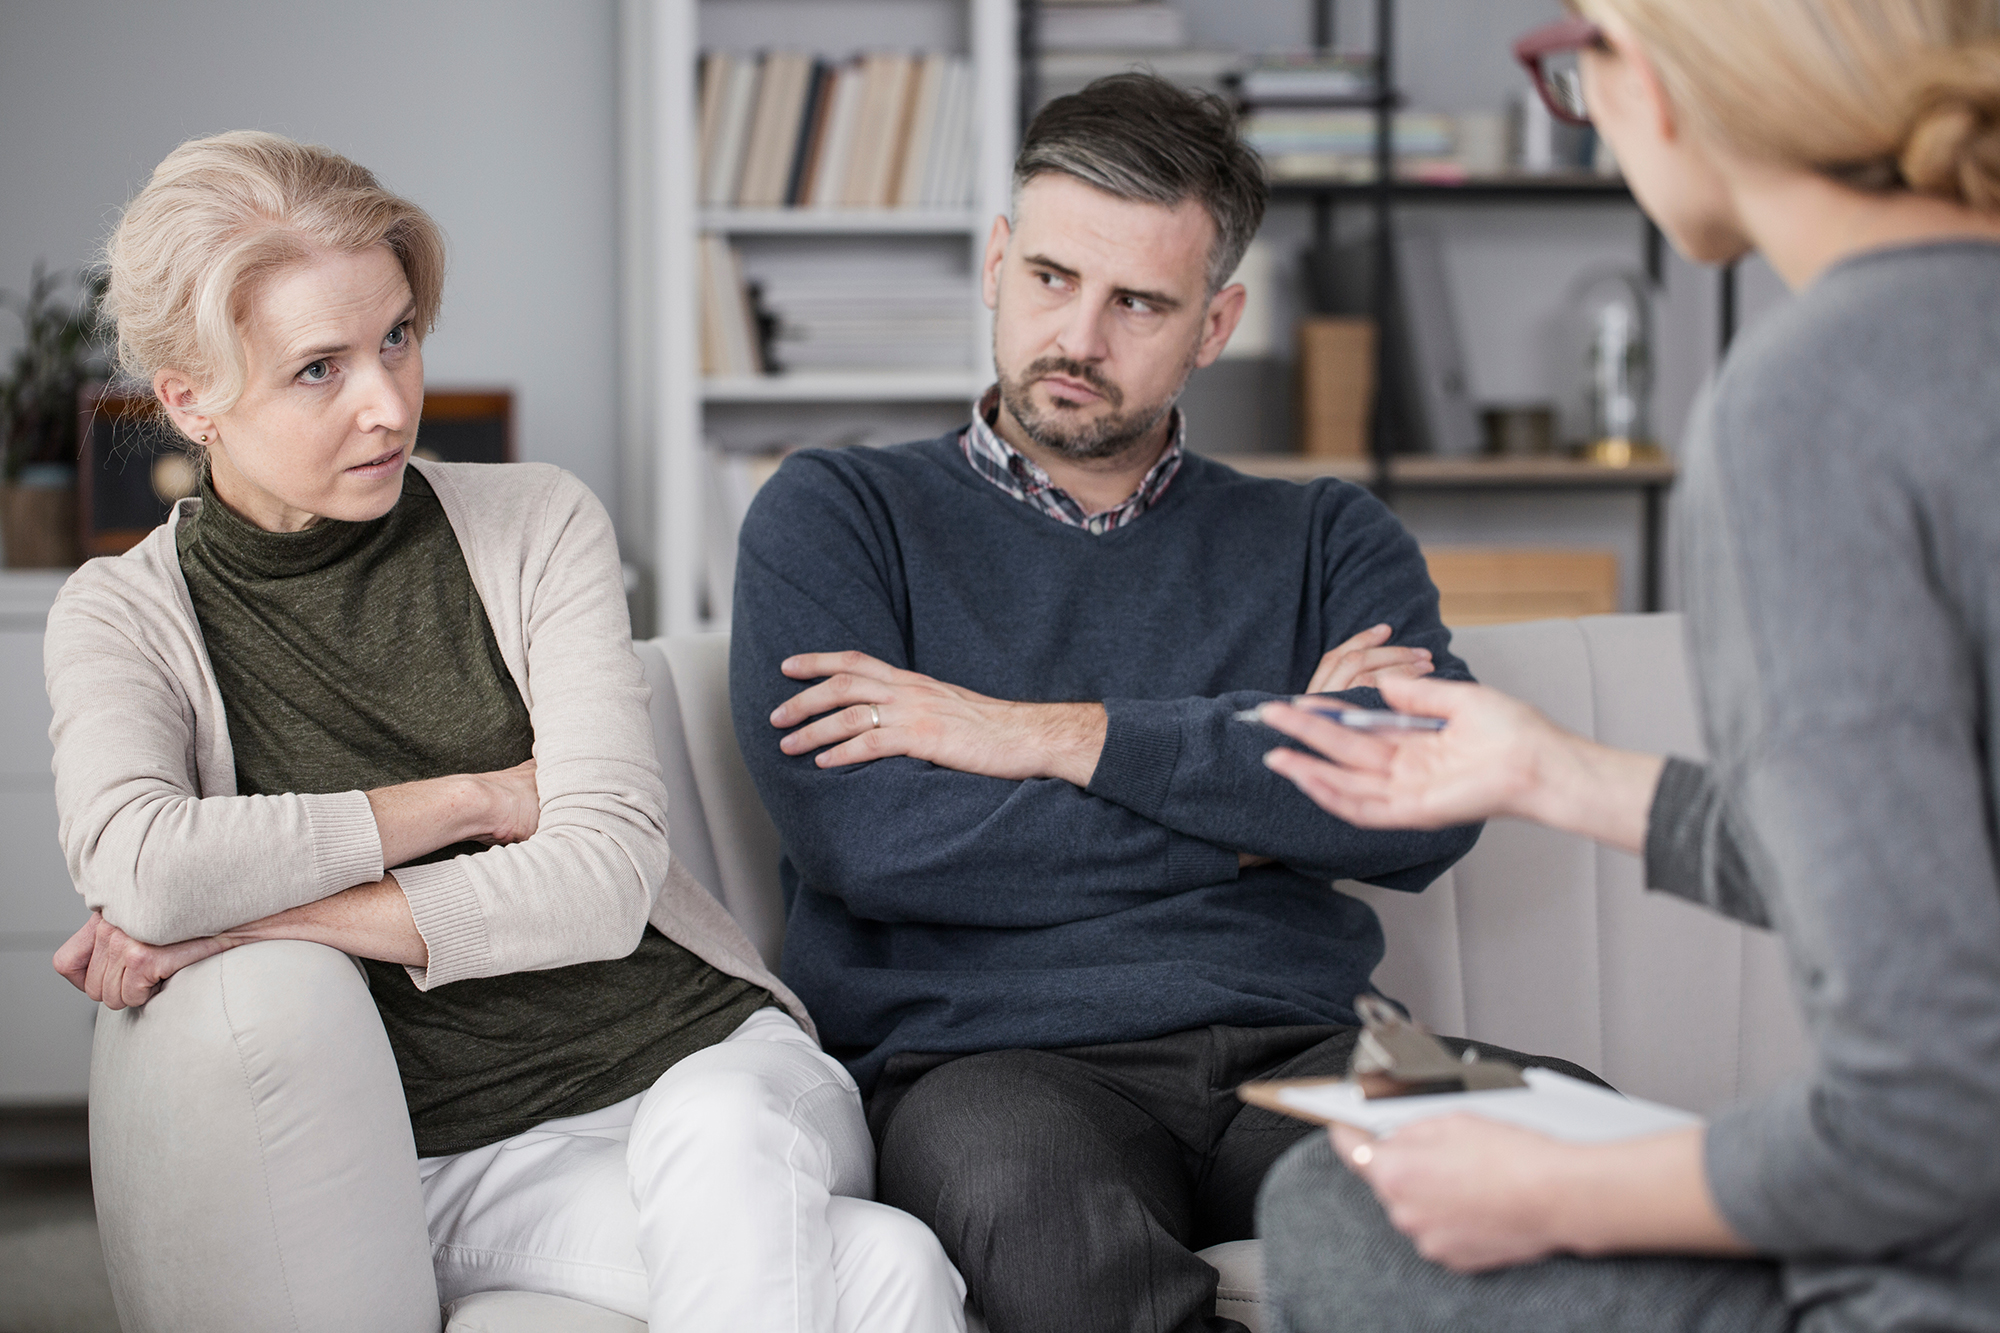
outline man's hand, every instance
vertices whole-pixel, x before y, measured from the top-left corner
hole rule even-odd
[[[103,920],[100,913],[93,911],[87,923],[57,950],[53,960],[55,970],[95,1001],[100,1001],[113,1010],[144,1005],[167,978],[188,965],[228,949],[240,942],[226,935],[204,937],[163,946],[144,945]]]
[[[773,711],[770,724],[781,729],[798,727],[779,742],[784,753],[796,756],[823,749],[814,762],[825,769],[903,754],[962,772],[1012,780],[1058,778],[1086,788],[1094,773],[1106,733],[1106,715],[1101,703],[1033,704],[992,699],[915,672],[898,669],[858,651],[804,654],[787,659],[780,668],[788,678],[819,681]]]
[[[1363,631],[1324,654],[1305,692],[1310,694],[1331,693],[1362,687],[1378,687],[1382,679],[1391,677],[1414,678],[1428,674],[1434,669],[1431,654],[1427,649],[1389,646],[1392,627],[1384,623]]]

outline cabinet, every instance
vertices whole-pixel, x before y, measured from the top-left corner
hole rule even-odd
[[[58,840],[48,729],[51,719],[42,670],[42,641],[47,612],[67,572],[0,572],[0,685],[5,692],[0,708],[0,843],[7,851],[0,873],[0,1107],[81,1103],[87,1097],[92,1026],[97,1008],[51,969],[51,954],[84,920],[85,913],[69,879]]]

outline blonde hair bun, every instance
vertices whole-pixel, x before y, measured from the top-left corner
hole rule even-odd
[[[1991,39],[1939,53],[1927,60],[1914,82],[1909,125],[1898,158],[1901,173],[1912,189],[1960,202],[1982,211],[2000,211],[2000,40]]]
[[[240,327],[258,287],[274,274],[322,252],[353,253],[383,244],[398,257],[415,303],[413,331],[420,341],[433,328],[440,303],[446,256],[442,234],[424,210],[383,188],[372,173],[332,151],[260,131],[236,131],[184,142],[161,161],[145,187],[127,206],[106,248],[104,316],[115,327],[118,363],[128,377],[147,388],[161,369],[179,370],[198,386],[200,410],[211,415],[229,410],[241,396],[246,370]]]

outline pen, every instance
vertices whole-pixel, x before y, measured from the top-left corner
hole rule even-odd
[[[1382,710],[1360,709],[1310,696],[1289,699],[1291,705],[1319,714],[1340,725],[1359,730],[1389,731],[1442,731],[1446,726],[1446,720],[1441,718]],[[1261,706],[1234,714],[1236,721],[1262,724]]]

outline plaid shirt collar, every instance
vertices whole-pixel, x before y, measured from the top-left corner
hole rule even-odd
[[[1169,446],[1129,498],[1113,508],[1092,514],[1053,482],[1045,470],[1006,443],[992,427],[998,412],[998,386],[993,387],[982,397],[970,426],[961,435],[961,446],[970,464],[981,476],[1014,498],[1029,504],[1058,521],[1100,535],[1130,523],[1160,500],[1183,461],[1186,423],[1178,407],[1172,409]]]

